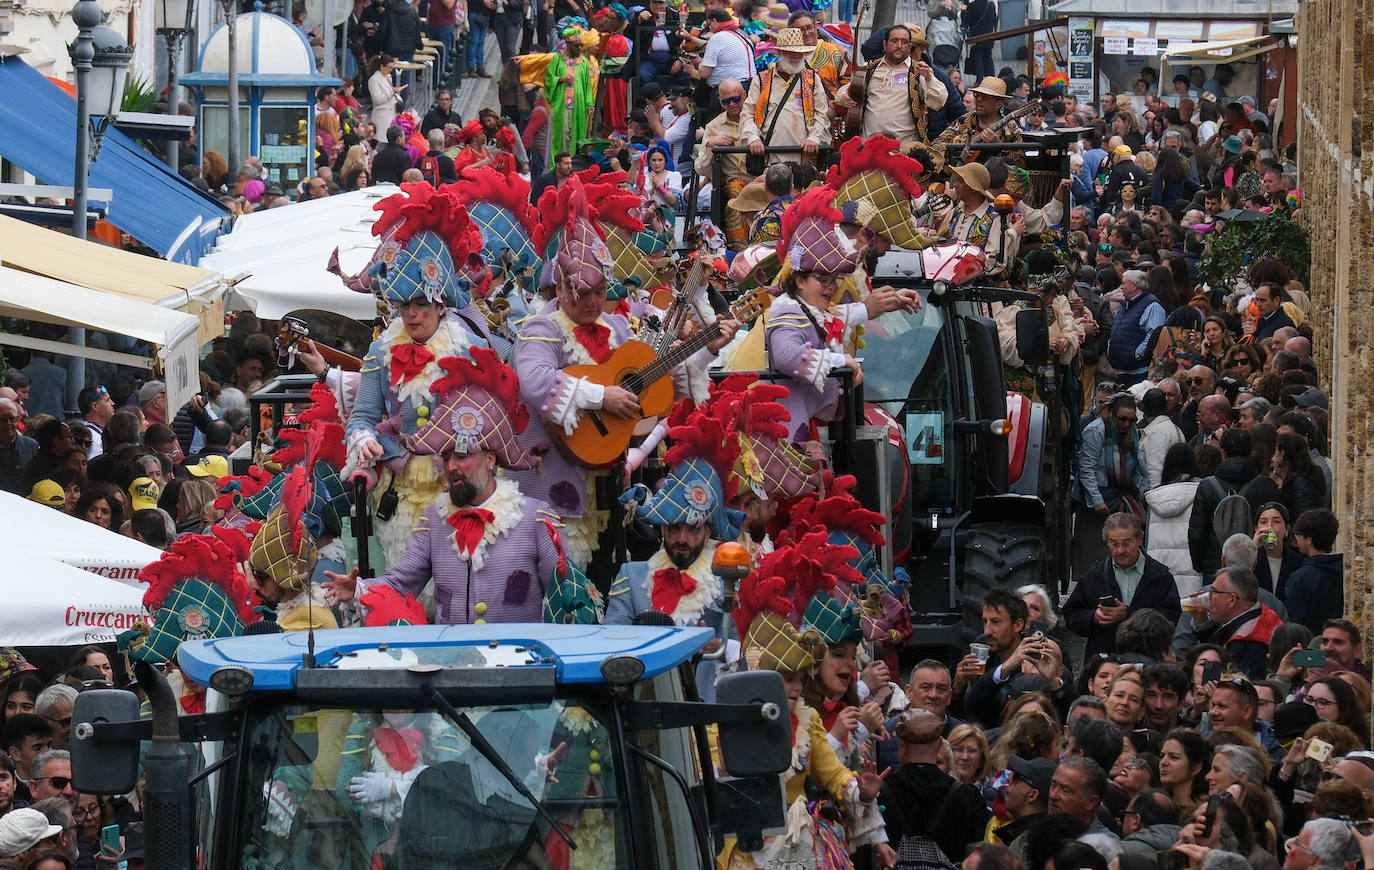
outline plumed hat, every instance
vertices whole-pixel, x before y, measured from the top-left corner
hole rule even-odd
[[[658,492],[651,494],[642,483],[625,492],[620,499],[640,519],[659,525],[710,523],[713,539],[724,541],[738,537],[743,514],[726,505],[725,485],[737,458],[737,446],[724,430],[720,422],[697,408],[682,424],[671,427],[668,434],[674,443],[664,456],[671,469]]]
[[[839,228],[845,216],[833,203],[835,189],[825,186],[815,186],[801,195],[783,212],[780,223],[780,237],[776,245],[778,259],[783,265],[784,272],[779,272],[779,279],[787,272],[819,272],[831,275],[851,274],[857,266],[859,254],[853,243]]]
[[[519,383],[514,371],[490,348],[472,347],[470,357],[445,357],[437,362],[447,373],[431,385],[438,407],[414,433],[400,436],[405,449],[417,455],[441,455],[450,451],[465,454],[481,450],[493,452],[502,467],[516,469],[532,468],[535,460],[517,444],[517,437],[529,423],[528,410],[518,399]]]
[[[599,624],[604,616],[604,601],[600,592],[576,563],[568,559],[562,538],[552,521],[545,517],[544,524],[558,555],[558,562],[543,603],[543,622],[553,624],[577,624],[590,625]]]
[[[626,177],[622,171],[598,176],[592,169],[572,175],[560,188],[547,188],[539,201],[540,225],[534,240],[536,250],[544,252],[546,260],[551,260],[553,283],[582,293],[604,286],[610,287],[614,280],[613,260],[605,239],[605,225],[610,224],[633,233],[643,230],[645,225],[631,213],[641,204],[638,196],[617,187]]]
[[[306,519],[313,500],[313,472],[323,453],[329,453],[333,459],[340,459],[341,442],[328,436],[336,433],[337,426],[316,426],[306,430],[306,455],[284,474],[278,502],[253,540],[248,561],[253,570],[264,573],[285,590],[297,592],[307,589],[318,559],[315,535]]]
[[[825,185],[836,190],[834,202],[845,216],[846,222],[861,224],[897,247],[916,250],[929,246],[933,241],[920,233],[912,217],[911,202],[922,194],[922,190],[917,178],[925,169],[920,162],[902,153],[898,141],[886,136],[877,135],[865,138],[852,137],[840,148],[840,162],[831,168]]]
[[[426,625],[428,622],[424,606],[410,594],[402,592],[386,584],[379,584],[372,587],[365,593],[359,596],[359,602],[369,610],[364,622],[366,626]]]
[[[233,636],[243,633],[244,624],[259,619],[253,608],[253,597],[239,565],[248,555],[250,543],[246,534],[236,529],[214,526],[212,535],[190,535],[175,541],[158,561],[147,566],[139,574],[139,579],[149,585],[142,602],[154,613],[152,626],[144,625],[118,635],[119,648],[135,661],[163,662],[172,659],[182,641]]]
[[[509,274],[537,268],[540,258],[531,239],[539,224],[539,213],[529,201],[530,185],[519,175],[505,175],[490,167],[465,170],[459,182],[450,188],[454,196],[465,206],[472,221],[478,226],[482,239],[482,255],[489,266],[502,268]]]
[[[788,388],[780,384],[760,381],[756,372],[738,372],[712,385],[710,395],[703,406],[706,413],[720,421],[726,433],[736,441],[737,456],[727,488],[727,498],[733,498],[740,490],[749,490],[762,499],[774,500],[800,497],[816,490],[819,479],[814,463],[790,443],[786,424],[791,415],[779,401],[789,394]]]

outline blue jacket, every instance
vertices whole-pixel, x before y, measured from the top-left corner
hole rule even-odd
[[[1343,611],[1343,554],[1322,554],[1309,557],[1303,565],[1292,573],[1284,587],[1284,602],[1289,611],[1289,621],[1304,624],[1315,633],[1320,632],[1326,619],[1342,617]]]
[[[1085,507],[1092,508],[1104,503],[1113,508],[1119,497],[1119,491],[1108,486],[1107,470],[1102,458],[1104,445],[1106,421],[1098,417],[1084,427],[1081,437],[1079,460],[1079,498]],[[1144,493],[1148,487],[1148,478],[1142,464],[1133,456],[1130,462],[1132,480],[1138,493]]]
[[[1107,356],[1112,366],[1122,373],[1133,373],[1145,370],[1148,366],[1148,340],[1151,333],[1166,322],[1167,314],[1156,298],[1148,292],[1143,292],[1132,299],[1127,300],[1117,314],[1108,343]]]

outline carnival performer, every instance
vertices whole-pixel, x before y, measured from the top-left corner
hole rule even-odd
[[[543,84],[550,110],[551,131],[548,169],[553,169],[556,153],[576,154],[581,144],[590,138],[599,74],[599,67],[596,59],[583,51],[583,31],[575,27],[565,27],[562,32],[564,47],[550,58]]]
[[[442,358],[467,354],[472,347],[490,346],[484,319],[472,306],[469,280],[458,270],[469,269],[482,245],[480,233],[449,189],[437,190],[426,183],[404,184],[402,194],[390,196],[375,207],[383,213],[372,231],[383,238],[368,273],[368,284],[397,314],[370,347],[362,365],[356,399],[347,424],[348,465],[343,476],[347,480],[355,470],[367,474],[375,503],[376,534],[390,561],[398,559],[418,515],[440,493],[443,481],[432,457],[412,457],[403,450],[398,436],[413,433],[429,421],[433,400],[431,388],[446,373],[437,363]]]
[[[832,307],[841,277],[854,271],[859,255],[854,245],[838,228],[845,216],[833,205],[834,190],[826,185],[806,191],[783,213],[782,234],[777,246],[778,258],[782,265],[777,285],[769,291],[777,296],[767,314],[765,324],[766,352],[770,367],[784,374],[790,393],[782,402],[791,415],[792,441],[803,442],[818,440],[817,425],[834,419],[839,398],[838,382],[829,375],[839,367],[852,368],[856,383],[862,383],[862,370],[856,359],[844,350],[848,331],[883,313],[903,309],[915,312],[921,303],[917,291],[886,286],[870,290],[863,301]]]
[[[599,120],[604,133],[627,134],[629,109],[628,102],[628,82],[621,77],[631,53],[631,43],[624,33],[624,26],[629,14],[621,3],[612,3],[594,14],[592,18],[593,27],[602,35],[596,53],[600,68],[600,80],[596,97],[600,104]]]
[[[944,145],[951,160],[965,148],[970,149],[969,158],[982,162],[996,155],[988,151],[977,152],[978,143],[1015,142],[1023,141],[1016,123],[1002,124],[1003,109],[1010,97],[1003,79],[988,75],[977,86],[970,89],[974,96],[974,110],[966,113],[951,123],[936,139],[936,143]],[[1013,151],[1003,155],[1009,163],[1024,165],[1024,154]]]
[[[541,459],[537,468],[510,472],[524,492],[549,503],[565,522],[564,536],[568,552],[574,562],[585,566],[609,517],[593,503],[595,470],[555,448],[555,440],[572,434],[585,412],[594,410],[630,420],[639,416],[642,410],[637,395],[617,385],[603,385],[564,373],[567,366],[601,364],[630,337],[629,323],[624,316],[605,313],[607,292],[613,280],[611,256],[598,225],[610,223],[631,234],[641,231],[644,224],[629,215],[641,203],[637,195],[617,189],[625,174],[612,172],[584,185],[581,176],[570,177],[560,189],[546,191],[538,205],[542,220],[535,249],[547,251],[554,234],[562,231],[556,253],[546,263],[557,295],[555,302],[523,323],[512,360],[520,382],[520,399],[537,413],[539,425],[530,425],[519,439],[522,447]],[[691,361],[674,372],[675,394],[707,396],[704,364],[698,370]],[[712,356],[732,338],[739,323],[723,320],[720,334],[702,353]]]
[[[515,373],[488,348],[471,348],[471,358],[447,357],[437,363],[447,373],[431,386],[437,410],[415,432],[401,436],[402,445],[416,458],[442,457],[447,486],[421,514],[401,556],[379,580],[359,580],[356,569],[345,576],[329,573],[328,591],[331,601],[350,601],[359,589],[381,584],[417,597],[433,578],[437,624],[479,624],[489,622],[537,622],[545,617],[545,596],[562,582],[579,583],[582,575],[567,565],[556,544],[558,517],[542,502],[524,495],[514,480],[497,477],[497,468],[527,468],[535,462],[516,441],[528,423],[528,413],[519,400]],[[592,599],[578,621],[592,623],[600,621],[599,601]]]
[[[762,565],[741,582],[735,620],[743,640],[743,656],[751,669],[774,670],[782,675],[791,707],[793,762],[791,768],[780,775],[787,804],[787,835],[767,838],[763,851],[743,852],[734,838],[728,838],[716,864],[726,870],[747,870],[769,866],[786,866],[791,856],[824,856],[828,867],[852,867],[849,851],[871,843],[878,866],[893,867],[897,860],[886,840],[876,799],[883,782],[873,763],[864,761],[857,773],[848,768],[834,750],[824,724],[825,714],[807,702],[806,687],[813,684],[827,654],[826,638],[818,628],[800,625],[812,591],[820,595],[836,583],[836,573],[845,571],[846,548],[831,547],[819,533],[781,547],[764,559]],[[807,782],[813,782],[827,797],[810,805]],[[825,804],[839,809],[839,823],[828,820]],[[717,762],[725,775],[729,772],[717,752]]]

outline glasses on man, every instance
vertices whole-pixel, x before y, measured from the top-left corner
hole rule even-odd
[[[733,105],[742,101],[743,97],[736,95],[738,96],[724,97],[720,98],[720,102],[722,106],[728,106]]]
[[[64,790],[71,785],[72,781],[70,777],[64,776],[53,776],[49,777],[34,777],[34,781],[43,780],[49,781],[54,789],[58,791]]]

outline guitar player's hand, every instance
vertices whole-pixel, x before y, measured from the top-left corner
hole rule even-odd
[[[631,419],[641,416],[641,408],[636,395],[620,387],[611,385],[605,387],[602,408],[615,416],[625,419]]]
[[[707,348],[712,354],[716,354],[727,345],[728,345],[735,335],[741,325],[739,320],[733,319],[719,319],[720,327],[720,333],[719,337],[708,344]]]

